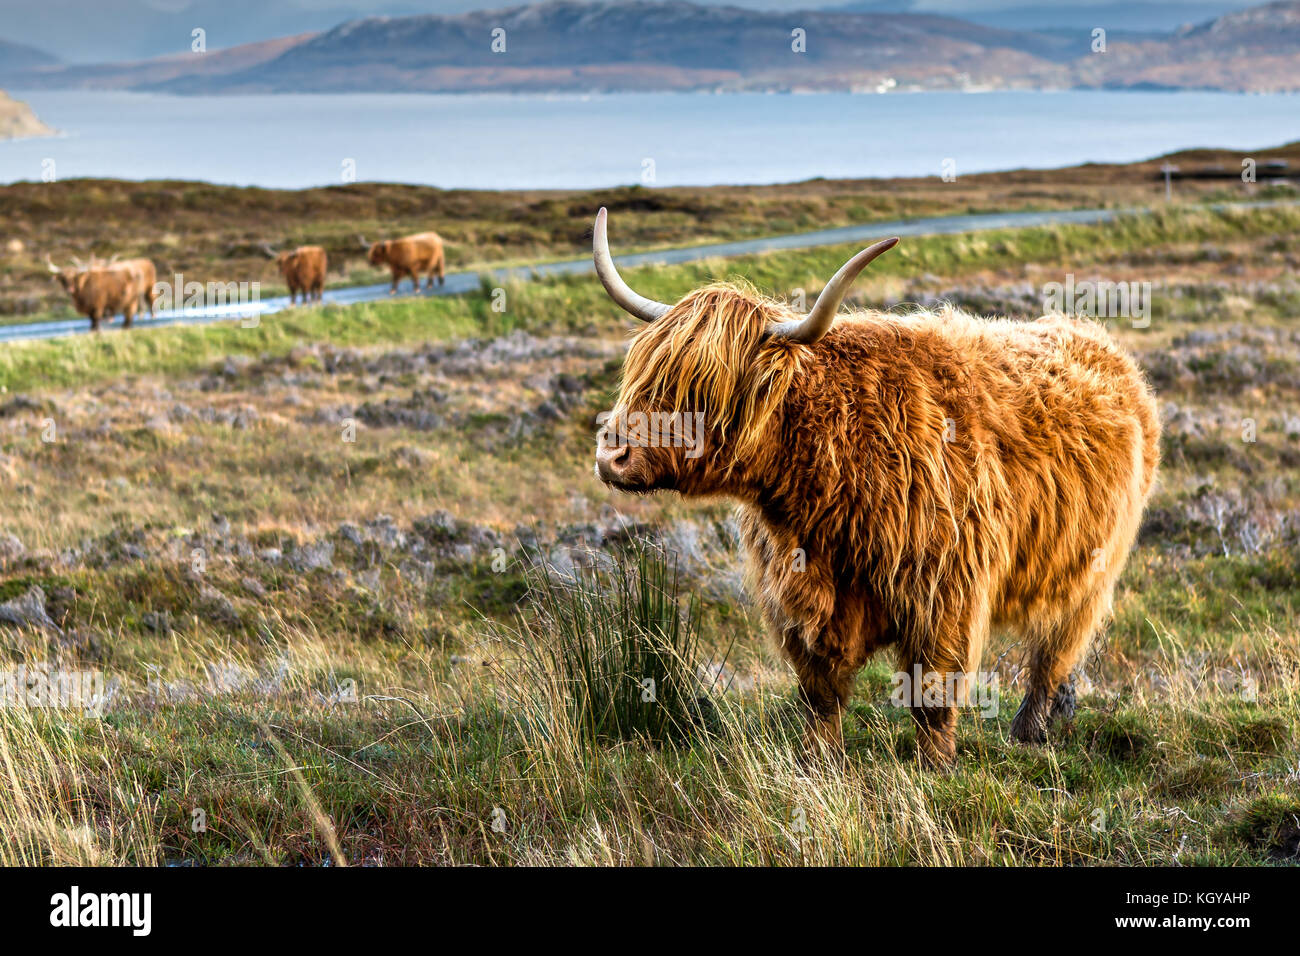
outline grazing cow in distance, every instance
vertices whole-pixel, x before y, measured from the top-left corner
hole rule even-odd
[[[400,280],[407,276],[413,281],[413,291],[419,292],[419,276],[428,274],[426,289],[432,289],[435,274],[439,285],[445,284],[445,258],[442,238],[433,232],[425,232],[397,239],[380,241],[369,245],[364,238],[359,236],[362,247],[368,249],[368,261],[373,266],[387,265],[391,271],[392,283],[390,294],[396,294]]]
[[[320,303],[327,271],[327,255],[322,247],[313,245],[296,247],[296,249],[277,253],[267,244],[262,248],[276,263],[289,288],[291,304],[295,303],[297,295],[301,292],[304,304],[310,299]]]
[[[727,496],[738,500],[751,584],[769,626],[797,674],[813,749],[842,749],[841,715],[858,671],[876,649],[891,648],[900,664],[894,683],[911,689],[900,700],[916,718],[918,754],[931,765],[954,760],[957,713],[991,627],[1019,631],[1028,650],[1027,691],[1010,729],[1016,741],[1043,742],[1052,718],[1074,713],[1072,672],[1109,612],[1114,587],[1131,549],[1158,465],[1159,424],[1154,396],[1135,363],[1097,323],[1052,314],[1031,322],[976,318],[951,308],[900,315],[870,311],[836,315],[857,273],[898,240],[885,240],[855,255],[831,278],[807,316],[741,285],[708,284],[669,306],[638,295],[620,278],[610,257],[603,208],[593,230],[597,275],[616,304],[648,324],[631,341],[614,408],[599,431],[596,476],[614,488],[638,494],[671,489],[687,496]],[[646,440],[645,421],[698,414],[693,441]]]
[[[118,268],[118,264],[98,264],[93,259],[90,266],[75,265],[61,270],[47,257],[47,267],[71,298],[76,310],[90,319],[92,331],[99,331],[101,322],[118,314],[123,314],[123,328],[129,328],[140,305],[141,291],[138,284],[139,276],[130,269]]]

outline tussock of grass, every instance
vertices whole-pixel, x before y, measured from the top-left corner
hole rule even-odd
[[[679,603],[679,577],[675,557],[647,542],[637,542],[630,554],[612,562],[602,561],[563,576],[545,564],[531,573],[536,614],[523,619],[519,635],[512,641],[520,651],[522,666],[515,677],[529,727],[552,740],[569,736],[585,749],[614,740],[670,741],[703,728],[712,681],[701,676],[711,672],[700,645],[698,610],[693,600],[683,609]]]
[[[1259,797],[1249,802],[1242,810],[1236,828],[1237,833],[1256,847],[1264,849],[1276,860],[1291,862],[1300,860],[1300,801],[1293,793],[1273,792]]]

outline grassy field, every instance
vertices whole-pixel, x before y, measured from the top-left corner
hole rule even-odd
[[[1186,201],[1243,200],[1276,194],[1294,196],[1294,188],[1272,186],[1264,163],[1275,158],[1300,166],[1300,143],[1247,154],[1224,150],[1190,150],[1138,163],[967,175],[959,168],[953,182],[942,181],[937,158],[933,177],[889,180],[818,180],[781,185],[695,188],[624,188],[584,191],[496,192],[368,183],[295,191],[227,187],[195,182],[129,182],[88,180],[0,185],[0,323],[72,314],[65,297],[44,269],[46,254],[62,265],[75,256],[147,256],[155,262],[160,279],[182,273],[188,281],[260,281],[266,296],[284,291],[281,278],[261,248],[264,243],[279,249],[306,243],[323,245],[330,258],[329,286],[375,283],[387,275],[368,267],[358,240],[436,229],[446,240],[449,269],[583,256],[589,252],[591,217],[604,204],[618,222],[620,251],[700,244],[902,218],[989,211],[1144,206],[1163,202],[1165,188],[1158,168],[1168,160],[1190,175],[1217,166],[1225,175],[1178,181],[1176,195]],[[1259,163],[1259,184],[1245,184],[1237,175],[1244,157]]]
[[[1275,864],[1300,860],[1300,285],[1300,210],[1222,214],[1178,209],[1102,227],[1063,227],[910,240],[876,264],[855,292],[858,305],[895,309],[947,299],[974,311],[1036,316],[1044,283],[1075,277],[1153,282],[1151,326],[1115,322],[1114,332],[1139,358],[1162,398],[1165,467],[1109,626],[1080,675],[1080,713],[1042,749],[1010,745],[1006,732],[1020,696],[1020,648],[999,637],[982,665],[999,676],[996,714],[963,713],[956,770],[934,774],[917,766],[911,717],[889,703],[890,660],[879,659],[862,673],[846,728],[849,757],[844,767],[801,767],[793,676],[766,639],[742,586],[735,524],[728,504],[619,497],[591,477],[592,421],[613,391],[628,325],[589,277],[509,287],[505,313],[491,311],[486,295],[294,311],[247,330],[233,323],[12,345],[0,358],[0,636],[8,667],[101,672],[107,682],[102,713],[11,707],[0,712],[0,863],[555,864]],[[628,277],[641,291],[667,300],[716,275],[740,275],[778,296],[815,292],[852,249],[835,248],[636,272]],[[636,703],[647,670],[675,720]],[[624,211],[618,228],[632,232],[641,215]]]

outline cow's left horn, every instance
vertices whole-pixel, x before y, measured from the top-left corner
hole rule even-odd
[[[876,243],[858,253],[844,264],[826,285],[809,313],[804,319],[773,324],[768,330],[769,335],[791,342],[805,344],[814,344],[828,332],[842,302],[852,284],[861,271],[877,257],[892,248],[899,242],[899,238],[893,237]]]
[[[60,274],[61,271],[58,266],[54,264],[48,253],[45,259],[49,272],[53,274]]]
[[[613,263],[608,244],[606,224],[608,211],[602,206],[597,215],[593,231],[593,259],[596,272],[603,286],[613,301],[630,314],[647,322],[651,322],[661,317],[670,310],[670,306],[642,296],[630,288],[619,275]]]

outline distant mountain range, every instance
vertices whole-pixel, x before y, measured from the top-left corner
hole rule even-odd
[[[1018,6],[993,5],[992,9],[971,8],[960,15],[963,20],[1006,29],[1029,30],[1091,29],[1099,26],[1113,33],[1170,33],[1184,25],[1210,21],[1235,10],[1251,6],[1251,0],[1165,0],[1151,3],[1135,2],[1072,3],[1044,1],[1038,3],[1026,2]],[[848,0],[837,9],[856,12],[922,13],[934,12],[933,5],[924,0]]]
[[[1092,29],[1025,31],[918,13],[827,11],[778,12],[670,2],[553,2],[452,16],[368,17],[330,29],[212,52],[101,66],[70,65],[14,60],[0,46],[0,80],[12,88],[115,88],[187,94],[218,93],[399,91],[480,92],[703,90],[880,90],[1004,88],[1211,89],[1242,91],[1300,90],[1300,0],[1282,0],[1159,35],[1108,34],[1105,52],[1092,52]],[[493,50],[493,30],[504,30],[504,50]]]
[[[432,12],[430,0],[35,0],[0,0],[0,37],[54,52],[62,62],[93,63],[146,59],[189,51],[192,29],[204,28],[210,49],[224,48],[295,34],[327,30],[343,22],[379,12],[399,16]]]

